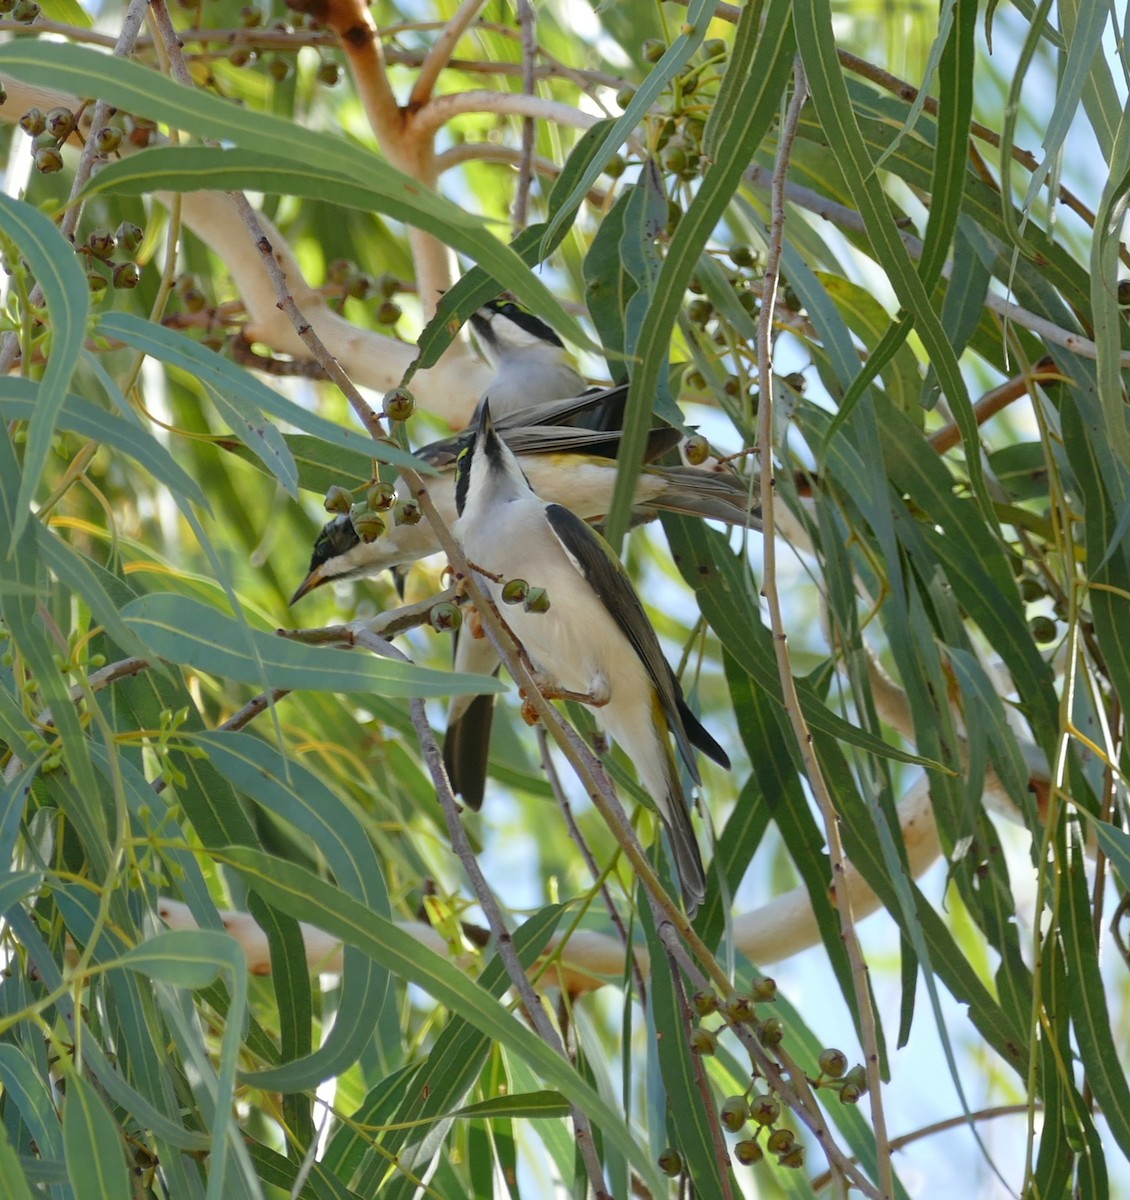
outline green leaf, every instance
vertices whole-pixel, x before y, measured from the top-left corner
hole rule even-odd
[[[126,952],[119,960],[119,965],[177,987],[197,989],[208,986],[230,961],[233,943],[231,936],[224,932],[208,930],[170,930],[155,934]]]
[[[116,312],[102,315],[98,328],[103,336],[124,342],[162,361],[185,370],[210,388],[214,396],[222,394],[233,404],[237,402],[251,410],[262,410],[342,449],[395,465],[408,467],[426,475],[435,475],[434,468],[391,443],[376,440],[338,425],[294,403],[259,380],[249,372],[178,332],[150,322],[130,313]]]
[[[560,1092],[549,1090],[533,1092],[499,1096],[460,1108],[450,1115],[461,1117],[493,1118],[497,1117],[539,1119],[568,1117],[572,1108]]]
[[[246,627],[208,604],[172,592],[142,596],[122,609],[123,619],[159,657],[225,678],[254,685],[292,690],[370,691],[383,696],[423,697],[504,692],[505,685],[487,676],[450,673],[330,647],[305,644]]]
[[[76,1200],[106,1200],[110,1197],[125,1197],[130,1195],[130,1183],[119,1129],[99,1096],[81,1075],[73,1071],[68,1074],[66,1096],[63,1109],[63,1138],[68,1175]]]
[[[1109,822],[1096,820],[1084,810],[1080,810],[1091,820],[1097,840],[1110,862],[1124,891],[1130,891],[1130,835]]]
[[[318,847],[343,890],[383,916],[389,917],[389,902],[379,858],[360,818],[329,788],[303,765],[287,760],[269,744],[249,734],[219,731],[195,736],[196,743],[208,749],[212,765],[234,785]],[[249,1079],[260,1088],[291,1092],[313,1087],[324,1079],[345,1073],[369,1044],[387,994],[388,977],[378,964],[356,950],[348,947],[338,1008],[333,1027],[317,1051],[278,1067],[254,1073]]]
[[[721,131],[714,154],[691,204],[677,226],[661,268],[643,326],[643,334],[633,351],[640,363],[633,369],[624,419],[616,487],[603,532],[613,547],[618,547],[629,526],[634,493],[651,419],[652,401],[667,363],[672,329],[687,284],[705,246],[777,112],[780,99],[792,69],[795,46],[789,5],[781,0],[768,4],[763,24],[758,28],[756,5],[746,4],[738,37],[757,41],[752,64],[733,101],[733,117]]]
[[[89,288],[73,249],[47,217],[24,202],[0,193],[0,229],[13,243],[19,254],[26,259],[45,299],[51,323],[50,348],[40,386],[40,397],[30,421],[13,525],[13,538],[18,538],[26,525],[31,505],[50,452],[51,441],[84,340],[89,309]],[[31,345],[24,345],[24,352],[30,354]]]
[[[474,258],[547,323],[578,344],[588,344],[580,325],[512,251],[483,230],[479,219],[373,156],[367,156],[345,141],[302,128],[291,121],[242,108],[207,92],[182,86],[146,67],[78,45],[20,40],[0,47],[0,68],[18,79],[104,100],[130,112],[137,113],[199,135],[240,146],[258,154],[273,155],[284,162],[372,188],[381,199],[375,211],[405,215],[404,219]],[[697,9],[710,8],[709,0],[695,0]],[[212,187],[226,186],[213,177],[209,181]],[[164,180],[154,180],[154,187],[169,186]],[[98,188],[97,176],[90,187]]]
[[[393,974],[422,988],[440,1003],[521,1056],[572,1103],[577,1104],[600,1128],[604,1138],[624,1153],[647,1186],[659,1195],[663,1186],[655,1166],[624,1124],[623,1118],[581,1080],[576,1071],[519,1020],[482,991],[466,974],[376,913],[304,869],[250,848],[234,847],[221,856],[237,868],[250,884],[279,909],[309,920],[384,964]]]
[[[0,1176],[5,1182],[7,1200],[34,1200],[20,1160],[12,1146],[6,1130],[0,1125]]]
[[[13,905],[20,902],[27,895],[38,887],[43,877],[42,872],[36,871],[12,871],[5,874],[0,881],[0,914],[4,913]]]
[[[156,479],[207,509],[208,503],[199,485],[155,438],[139,426],[73,394],[68,394],[56,420],[57,428],[112,446],[142,466]],[[6,420],[28,421],[38,406],[42,383],[14,376],[0,377],[0,412]]]
[[[1102,977],[1097,968],[1099,957],[1095,938],[1084,853],[1079,839],[1069,830],[1068,862],[1060,865],[1059,872],[1064,878],[1060,911],[1072,1021],[1088,1084],[1116,1142],[1124,1155],[1130,1158],[1130,1089],[1115,1040]]]

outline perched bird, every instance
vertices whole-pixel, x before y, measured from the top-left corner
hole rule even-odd
[[[483,393],[483,400],[488,399],[497,420],[523,408],[580,395],[588,385],[575,368],[560,338],[550,326],[511,300],[495,299],[482,306],[470,318],[479,346],[495,373]]]
[[[528,612],[521,606],[503,606],[503,615],[537,671],[555,692],[583,696],[599,710],[599,721],[633,763],[668,832],[688,912],[692,913],[705,896],[705,874],[673,750],[672,737],[693,781],[700,782],[692,744],[723,766],[730,767],[727,755],[686,706],[677,679],[663,655],[656,634],[618,558],[581,517],[560,503],[546,502],[537,495],[520,462],[493,424],[490,404],[484,402],[472,441],[457,467],[456,501],[459,517],[452,531],[497,604],[507,580],[519,578],[545,590],[550,604],[545,612]]]
[[[495,426],[518,456],[535,490],[546,499],[566,504],[587,521],[608,513],[616,481],[619,434],[566,426],[565,421],[596,410],[606,412],[613,401],[622,402],[627,389],[621,387],[515,413]],[[291,599],[292,604],[327,582],[376,575],[389,568],[408,565],[441,550],[429,523],[389,524],[379,536],[367,543],[358,536],[347,513],[326,523],[315,542],[308,573]],[[662,510],[757,527],[757,516],[751,509],[747,482],[739,477],[686,467],[646,466],[637,480],[635,498],[637,520],[651,519]],[[416,453],[442,473],[429,483],[429,495],[446,524],[456,518],[454,467],[460,453],[472,442],[472,431],[427,445]],[[664,425],[650,431],[647,455],[651,459],[677,444],[679,432]],[[398,481],[400,499],[408,499],[406,487]]]

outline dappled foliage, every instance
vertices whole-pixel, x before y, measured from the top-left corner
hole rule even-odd
[[[867,6],[816,0],[599,6],[441,4],[381,10],[374,52],[364,10],[342,0],[298,12],[231,3],[105,5],[95,24],[74,0],[19,1],[2,22],[0,132],[12,184],[0,207],[6,287],[0,343],[0,914],[0,1175],[12,1196],[406,1196],[586,1194],[695,1195],[859,1194],[1107,1196],[1128,1184],[1125,709],[1130,700],[1130,430],[1127,423],[1126,64],[1106,8],[1043,5],[1028,23],[962,0],[876,27]],[[624,755],[603,758],[658,876],[604,809],[611,794],[581,740],[555,750],[523,721],[511,685],[449,669],[453,604],[439,558],[288,604],[331,503],[366,534],[427,516],[430,466],[408,452],[464,427],[490,373],[462,330],[473,311],[505,290],[561,333],[589,378],[628,382],[617,482],[602,529],[624,557],[692,705],[734,760],[730,773],[705,763],[697,823],[707,863],[707,899],[687,927],[656,825]],[[770,537],[670,513],[640,529],[632,495],[657,420],[690,434],[686,456],[745,480]],[[500,692],[483,812],[455,814],[438,755],[450,695]],[[546,1008],[510,1002],[517,979],[478,862]],[[420,470],[415,501],[376,486]],[[587,737],[600,715],[573,704],[562,710]]]

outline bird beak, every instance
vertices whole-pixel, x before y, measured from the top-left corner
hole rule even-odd
[[[327,579],[320,566],[310,571],[294,593],[289,602],[291,607],[310,592],[325,583]]]
[[[494,424],[490,416],[489,397],[484,397],[481,403],[477,434],[484,439],[494,432]]]

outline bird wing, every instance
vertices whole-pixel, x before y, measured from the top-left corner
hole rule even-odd
[[[562,505],[548,504],[545,510],[549,525],[578,570],[613,617],[639,657],[655,686],[670,728],[675,736],[681,755],[696,783],[701,782],[683,720],[678,683],[662,652],[656,633],[623,567],[602,539],[582,520]]]

